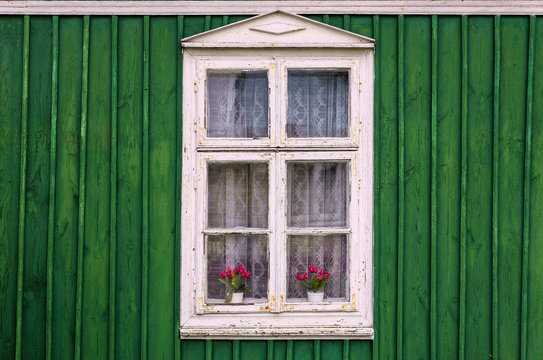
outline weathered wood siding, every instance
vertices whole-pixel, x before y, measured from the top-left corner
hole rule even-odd
[[[503,16],[319,16],[311,17],[376,39],[375,140],[375,341],[178,341],[181,139],[182,57],[178,39],[242,19],[234,16],[180,17],[38,17],[0,16],[0,298],[0,358],[103,359],[371,359],[539,359],[543,351],[543,63],[543,17]]]

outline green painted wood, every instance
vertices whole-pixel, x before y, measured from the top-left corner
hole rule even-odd
[[[498,334],[499,324],[498,317],[493,314],[498,314],[499,308],[499,296],[498,289],[499,285],[498,276],[498,250],[499,222],[498,218],[499,200],[498,196],[499,184],[499,163],[498,159],[499,153],[499,139],[500,99],[500,79],[501,57],[501,20],[500,16],[495,16],[494,21],[494,67],[493,122],[493,157],[492,208],[492,315],[492,348],[494,356],[498,358]]]
[[[142,147],[143,145],[142,158],[142,173],[143,177],[142,192],[142,239],[141,280],[142,284],[141,297],[141,359],[146,360],[148,355],[147,351],[148,337],[148,321],[149,279],[149,42],[150,24],[149,16],[143,16],[143,95],[142,114],[143,120]]]
[[[81,107],[81,100],[83,29],[83,17],[59,17],[59,53],[57,138],[56,181],[54,254],[53,285],[53,319],[52,358],[57,359],[73,358],[74,350],[76,282],[77,260],[79,173],[79,142]]]
[[[0,358],[11,359],[15,358],[17,311],[18,223],[21,164],[23,152],[21,146],[23,122],[22,117],[22,73],[24,32],[23,17],[17,17],[1,16],[0,21],[0,32],[2,36],[2,46],[0,46],[0,97],[0,140],[0,203],[0,291],[0,352]],[[5,121],[10,118],[18,121]]]
[[[377,335],[377,345],[380,358],[387,359],[396,357],[397,345],[397,331],[396,320],[398,312],[397,302],[398,290],[398,263],[399,207],[399,153],[398,149],[399,139],[399,108],[398,104],[399,90],[399,82],[398,75],[399,71],[398,48],[398,21],[396,17],[380,16],[379,21],[379,37],[380,43],[387,43],[391,46],[377,46],[377,53],[380,60],[376,72],[376,79],[379,101],[379,120],[378,124],[379,128],[379,158],[375,164],[379,169],[379,200],[375,202],[379,209],[379,218],[375,218],[375,231],[379,237],[374,240],[379,253],[378,263],[380,267],[376,270],[379,287],[375,288],[379,301],[375,303],[375,316],[378,320],[379,333]]]
[[[534,46],[533,92],[532,115],[532,153],[530,211],[530,238],[528,260],[528,290],[527,298],[528,317],[526,338],[527,346],[527,359],[537,358],[543,351],[543,320],[543,308],[540,300],[543,296],[543,283],[539,274],[543,266],[543,222],[539,220],[543,218],[543,120],[543,72],[543,68],[537,64],[543,64],[543,17],[537,17],[535,21]]]
[[[10,88],[8,97],[0,91],[1,138],[12,141],[1,145],[0,178],[0,191],[1,268],[0,287],[7,296],[0,300],[0,357],[48,357],[136,358],[143,357],[198,359],[206,357],[217,359],[289,359],[490,358],[538,358],[543,331],[540,301],[543,289],[537,275],[542,268],[541,214],[543,154],[541,119],[543,93],[541,68],[543,28],[540,17],[444,16],[415,17],[314,14],[311,18],[377,38],[375,104],[375,200],[375,341],[304,340],[300,341],[177,341],[179,313],[179,260],[181,172],[182,126],[182,57],[178,39],[247,18],[243,16],[88,17],[89,39],[85,39],[85,17],[58,17],[58,100],[54,100],[55,25],[54,17],[27,17],[27,51],[23,17],[0,17],[3,45],[0,49],[0,89]],[[85,67],[84,42],[88,41],[88,63]],[[82,83],[88,70],[88,87]]]
[[[206,352],[205,359],[208,360],[212,360],[213,348],[213,341],[209,339],[205,341],[205,348]]]
[[[431,26],[431,162],[430,166],[431,172],[431,206],[430,257],[430,355],[431,359],[437,359],[437,262],[437,167],[437,79],[438,29],[437,15],[432,15]]]
[[[109,242],[109,302],[108,327],[108,356],[110,360],[114,360],[115,356],[115,346],[116,340],[115,335],[116,305],[116,276],[117,242],[117,165],[118,113],[117,109],[118,103],[117,93],[118,87],[118,16],[112,16],[111,23],[111,137],[110,164],[111,168],[110,177],[110,220],[109,227],[110,231]]]
[[[492,313],[491,309],[492,293],[491,230],[492,220],[492,130],[493,60],[493,19],[489,17],[463,17],[462,29],[465,35],[462,45],[463,49],[462,70],[463,74],[462,91],[462,141],[461,226],[461,272],[460,283],[461,295],[460,328],[464,335],[460,337],[459,356],[467,358],[487,358],[492,352],[492,337],[491,329]]]
[[[396,359],[403,360],[403,344],[404,336],[403,332],[404,310],[404,274],[405,222],[405,211],[406,213],[405,196],[405,43],[405,24],[404,15],[398,16],[397,56],[398,58],[398,73],[397,77],[398,85],[398,96],[397,100],[398,116],[398,204],[397,265],[397,295],[396,300],[397,304],[396,325]]]
[[[461,17],[438,17],[437,82],[437,157],[436,202],[437,206],[436,277],[436,320],[437,324],[436,335],[436,351],[438,355],[445,354],[456,360],[459,356],[459,344],[458,340],[459,328],[459,285],[460,273],[460,213],[461,135],[461,127],[462,123],[461,114],[462,51],[461,32]]]
[[[90,16],[84,16],[83,25],[82,69],[81,74],[82,79],[81,100],[80,142],[79,161],[79,192],[78,205],[79,209],[78,224],[77,251],[77,277],[75,315],[75,341],[74,356],[76,360],[81,358],[82,326],[83,281],[83,276],[85,236],[85,211],[86,189],[86,157],[87,145],[88,94],[89,56]]]
[[[379,64],[381,60],[380,55],[380,48],[376,48],[374,56],[375,56],[374,64],[376,77],[374,84],[374,175],[374,182],[373,186],[374,196],[374,217],[380,219],[380,191],[381,175],[380,153],[381,142],[380,112],[381,99],[380,94],[380,84],[379,80],[380,68]],[[376,243],[376,239],[379,239],[379,235],[380,227],[375,225],[374,230],[374,278],[374,289],[379,289],[380,275],[379,271],[380,265],[380,243]],[[374,329],[375,330],[374,339],[375,345],[372,359],[379,359],[379,323],[380,319],[378,309],[376,306],[373,313]],[[380,42],[379,15],[374,15],[372,21],[373,28],[372,35],[376,42]],[[374,291],[374,298],[375,304],[380,304],[379,291]]]
[[[46,306],[47,252],[49,195],[51,108],[52,50],[52,17],[31,17],[30,22],[30,40],[28,94],[28,154],[25,193],[26,200],[24,230],[24,275],[22,313],[22,359],[32,359],[45,357]]]
[[[322,340],[319,345],[320,349],[320,358],[314,357],[316,360],[321,359],[340,360],[344,359],[344,343],[346,342],[339,340]]]
[[[23,303],[24,267],[25,214],[26,206],[26,196],[25,192],[26,188],[27,159],[28,143],[28,110],[29,64],[30,32],[30,17],[25,15],[24,20],[22,67],[22,83],[21,106],[20,159],[19,202],[18,231],[17,252],[17,282],[16,305],[16,341],[15,357],[17,360],[21,359],[22,341]]]
[[[117,261],[116,322],[115,326],[116,352],[115,357],[119,359],[138,359],[141,354],[142,268],[142,207],[143,175],[142,171],[143,151],[143,97],[143,19],[139,17],[119,17],[118,30],[118,127],[117,150],[117,223]]]
[[[149,162],[148,170],[149,178],[149,272],[148,349],[149,358],[161,358],[170,359],[174,357],[176,338],[169,332],[162,329],[169,324],[175,324],[179,312],[174,299],[178,297],[174,287],[176,268],[174,255],[176,251],[176,198],[176,126],[177,99],[176,94],[176,64],[179,47],[171,44],[178,44],[177,33],[177,19],[173,17],[155,17],[150,20],[149,53]]]
[[[85,186],[85,210],[83,268],[82,336],[81,359],[107,359],[109,336],[108,332],[109,290],[108,284],[109,278],[110,199],[111,145],[111,17],[94,17],[90,19],[89,35],[89,54],[86,161]]]
[[[53,304],[53,293],[54,243],[55,202],[56,178],[56,157],[57,153],[56,146],[58,107],[58,59],[59,21],[58,16],[53,16],[53,33],[52,48],[51,111],[50,156],[49,202],[48,217],[47,266],[46,293],[46,360],[51,359],[52,353],[52,326]]]
[[[499,137],[500,135],[499,167],[508,171],[500,171],[499,180],[499,257],[498,265],[499,289],[499,318],[498,343],[499,359],[507,359],[519,357],[520,347],[521,295],[522,271],[523,183],[526,105],[529,17],[502,17],[501,36],[502,46],[501,51],[500,122]]]
[[[535,16],[531,16],[529,28],[528,63],[527,75],[526,106],[525,143],[524,161],[523,208],[523,223],[522,260],[521,307],[521,351],[521,360],[527,360],[527,348],[528,298],[528,279],[529,263],[528,263],[530,235],[530,207],[531,187],[532,135],[533,101],[533,85],[534,51]]]
[[[406,17],[405,22],[405,132],[405,147],[404,176],[405,196],[404,278],[403,285],[403,357],[409,359],[419,357],[430,358],[430,277],[431,223],[430,219],[431,189],[430,181],[431,177],[431,18],[418,17]]]

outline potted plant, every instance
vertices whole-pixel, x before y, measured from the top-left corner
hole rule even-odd
[[[217,279],[224,284],[230,287],[230,290],[225,299],[225,304],[237,304],[242,303],[243,299],[244,291],[253,292],[246,283],[246,282],[249,277],[251,272],[246,270],[241,264],[240,266],[232,270],[228,265],[226,271],[221,272],[221,278]]]
[[[319,270],[318,266],[308,265],[309,273],[314,274],[310,276],[307,272],[303,274],[297,274],[296,277],[300,285],[308,289],[307,294],[309,302],[319,302],[323,301],[324,295],[323,287],[330,276],[330,272],[325,272],[324,268]]]

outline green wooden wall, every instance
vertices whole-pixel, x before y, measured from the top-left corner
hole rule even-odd
[[[0,359],[50,359],[358,359],[539,359],[543,350],[543,96],[543,17],[518,16],[351,16],[324,15],[311,17],[376,39],[375,138],[375,341],[178,341],[181,140],[182,56],[178,39],[242,19],[237,16],[134,17],[0,16],[0,298]]]

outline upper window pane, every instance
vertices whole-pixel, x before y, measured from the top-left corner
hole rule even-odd
[[[287,122],[287,136],[295,138],[330,137],[348,137],[348,123],[349,99],[348,94],[349,72],[345,70],[290,70],[288,74],[288,99]]]
[[[268,167],[266,163],[229,163],[225,164],[213,163],[208,165],[208,228],[266,228],[268,224]]]
[[[209,137],[248,138],[255,138],[268,137],[268,80],[266,71],[237,71],[235,72],[209,72],[207,81],[208,115],[207,127]]]
[[[343,162],[287,162],[287,222],[289,227],[345,227],[347,223],[347,163]]]

